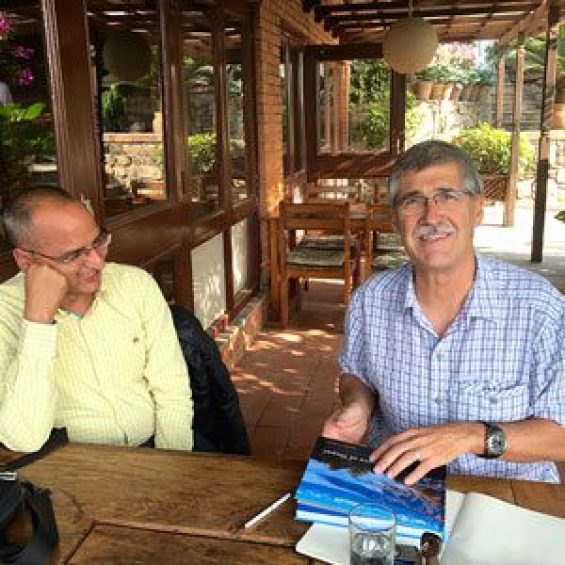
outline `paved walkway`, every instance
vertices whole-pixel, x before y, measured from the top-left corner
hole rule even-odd
[[[240,398],[254,454],[271,458],[306,458],[309,453],[325,419],[331,412],[337,398],[337,357],[342,341],[344,307],[341,303],[342,287],[338,281],[312,281],[308,292],[304,293],[303,310],[292,314],[289,329],[282,332],[275,324],[265,327],[232,373]],[[531,209],[517,209],[515,228],[501,227],[502,209],[495,206],[486,210],[484,225],[477,230],[475,243],[483,252],[497,254],[541,273],[565,289],[565,224],[553,219],[555,212],[548,213],[546,220],[546,248],[543,262],[537,266],[530,263]]]

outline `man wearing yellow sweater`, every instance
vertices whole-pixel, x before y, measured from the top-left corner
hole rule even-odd
[[[137,446],[153,438],[157,448],[188,450],[192,448],[192,402],[188,374],[166,302],[151,275],[135,267],[104,262],[112,236],[97,225],[91,213],[79,202],[63,191],[55,188],[39,188],[28,191],[14,200],[4,212],[4,231],[14,247],[13,255],[21,273],[0,285],[0,443],[16,451],[36,451],[46,441],[53,427],[66,427],[70,441]]]

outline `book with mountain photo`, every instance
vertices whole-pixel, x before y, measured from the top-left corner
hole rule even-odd
[[[295,494],[297,505],[296,519],[317,523],[347,526],[347,517],[349,512],[355,505],[368,502],[378,503],[394,513],[397,519],[397,537],[405,543],[418,545],[421,534],[425,532],[435,533],[444,539],[445,497],[445,467],[433,471],[413,486],[407,486],[401,480],[410,470],[405,471],[399,479],[393,479],[373,471],[374,464],[369,460],[372,448],[320,437],[317,440],[303,476]]]

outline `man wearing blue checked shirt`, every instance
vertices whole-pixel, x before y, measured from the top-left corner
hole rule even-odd
[[[324,436],[377,446],[372,456],[376,472],[385,472],[392,477],[416,463],[404,481],[411,485],[433,468],[446,464],[451,473],[495,476],[556,482],[560,479],[554,461],[565,461],[565,298],[539,275],[478,254],[473,247],[473,230],[482,222],[484,201],[481,178],[469,157],[455,146],[439,141],[426,141],[411,148],[399,160],[389,178],[389,191],[396,225],[412,263],[371,278],[355,294],[347,312],[344,347],[341,353],[340,408],[324,423]]]

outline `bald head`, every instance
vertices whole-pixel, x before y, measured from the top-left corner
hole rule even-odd
[[[81,203],[68,193],[59,188],[51,187],[37,187],[22,193],[9,203],[3,213],[3,226],[6,237],[14,247],[27,247],[31,239],[35,219],[40,219],[36,213],[44,209],[61,208],[71,206],[78,206],[83,207]]]

